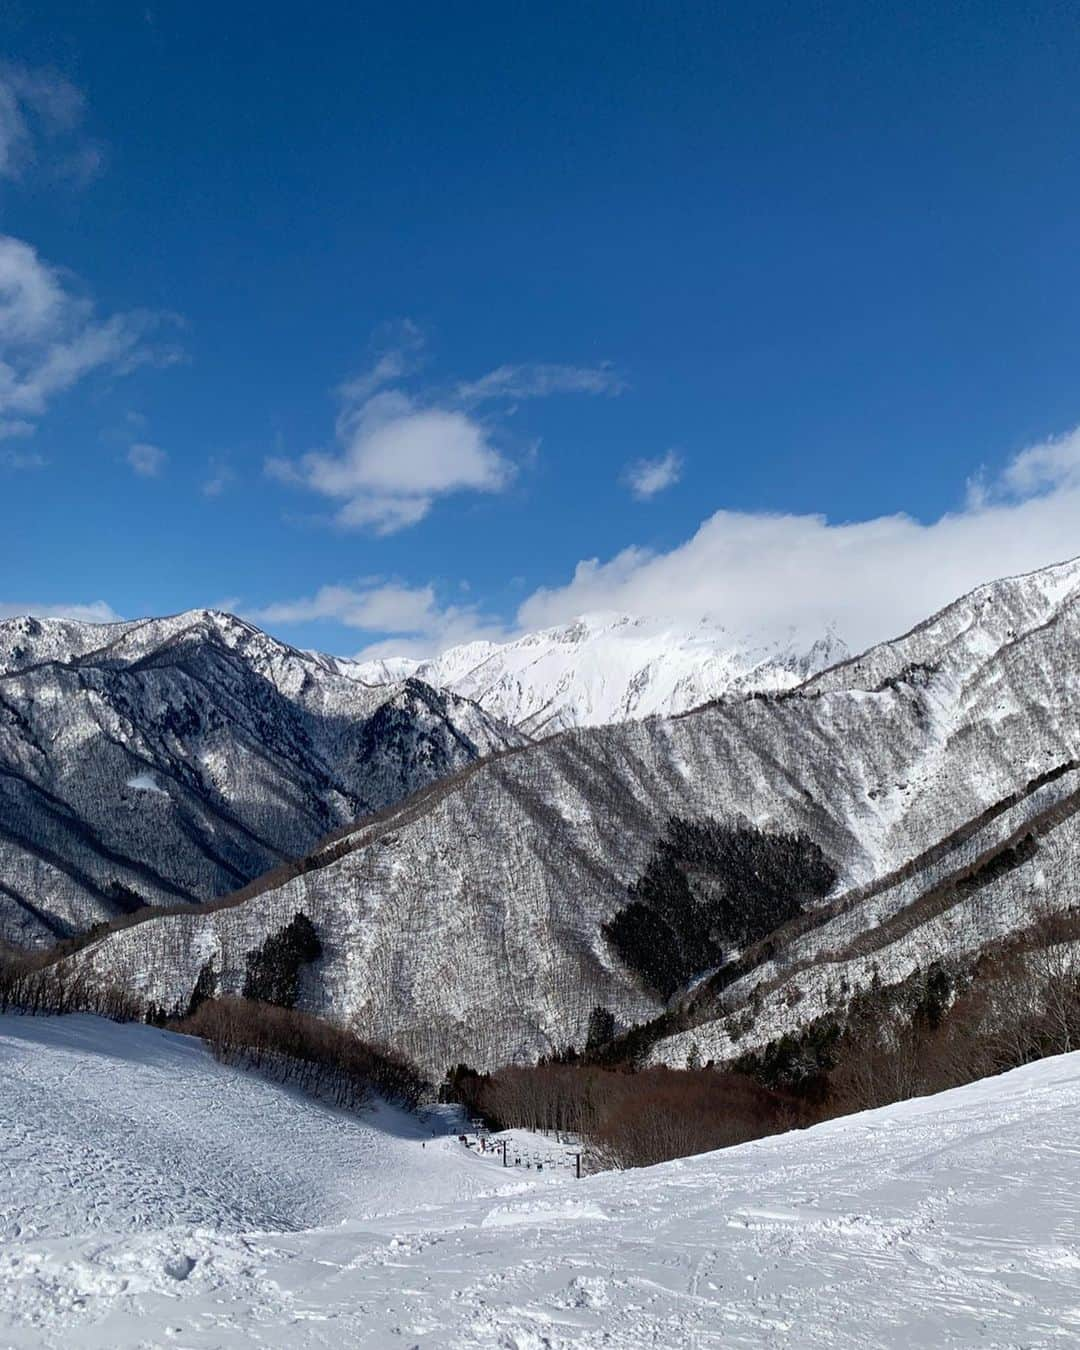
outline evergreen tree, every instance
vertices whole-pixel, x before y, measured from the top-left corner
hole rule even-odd
[[[313,924],[305,914],[298,912],[289,924],[266,938],[261,947],[247,954],[243,998],[290,1008],[294,1007],[298,996],[301,966],[322,956],[322,948]]]

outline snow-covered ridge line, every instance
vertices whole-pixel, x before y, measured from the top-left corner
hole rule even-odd
[[[528,742],[529,728],[546,734],[574,721],[630,716],[697,701],[721,688],[788,687],[833,651],[819,643],[813,655],[732,647],[726,635],[708,627],[680,636],[659,625],[625,619],[580,624],[525,640],[530,663],[528,707],[512,699],[502,716],[488,676],[502,649],[460,649],[447,659],[466,659],[470,679],[435,689],[413,663],[375,671],[327,655],[298,650],[229,613],[200,609],[161,618],[99,624],[21,616],[0,622],[0,680],[8,703],[0,718],[0,805],[6,804],[10,833],[0,840],[0,863],[7,864],[6,890],[0,898],[0,938],[45,942],[141,905],[227,895],[287,857],[304,854],[316,841],[480,757]],[[483,709],[471,695],[483,692],[491,707]]]
[[[60,620],[12,619],[0,624],[0,811],[0,857],[5,883],[0,896],[0,937],[19,942],[44,942],[145,905],[228,894],[284,859],[302,855],[323,836],[490,752],[523,743],[524,738],[469,701],[408,678],[391,687],[369,688],[339,670],[332,659],[301,652],[224,613],[194,611],[159,620],[92,626]]]
[[[1061,608],[1075,602],[1080,581],[1080,555],[1043,568],[990,581],[945,606],[899,636],[837,661],[806,680],[806,693],[837,688],[871,689],[901,676],[905,670],[922,662],[928,637],[935,647],[947,651],[970,643],[973,651],[977,650],[982,617],[993,617],[995,640],[1009,642],[1032,632],[1038,625],[1053,622]],[[1007,626],[1011,617],[1014,627]]]
[[[978,833],[987,812],[1018,829],[1046,798],[1035,786],[1080,757],[1080,678],[1074,657],[1080,638],[1080,564],[995,584],[960,600],[912,635],[792,691],[720,700],[681,716],[575,729],[476,766],[344,836],[327,865],[262,893],[257,902],[212,915],[164,918],[109,939],[94,956],[102,969],[165,1007],[187,999],[203,963],[210,959],[226,990],[242,982],[245,955],[302,909],[319,930],[325,956],[307,973],[301,997],[310,1009],[354,1021],[364,1036],[398,1045],[438,1075],[460,1059],[482,1068],[584,1042],[592,1008],[607,1006],[622,1026],[654,1018],[664,1003],[621,959],[603,932],[647,867],[672,816],[717,819],[810,836],[839,876],[838,894],[878,886],[953,837]],[[926,926],[927,952],[949,944],[949,923],[940,916]],[[1072,838],[1067,823],[1045,835],[1046,862]],[[873,924],[876,902],[869,898],[858,912]]]
[[[842,641],[832,631],[806,639],[794,634],[782,641],[741,637],[706,619],[691,627],[627,615],[592,614],[556,628],[534,632],[507,642],[476,641],[455,647],[428,661],[392,657],[347,666],[348,671],[369,684],[388,683],[411,673],[436,687],[468,696],[500,718],[538,737],[574,726],[595,726],[634,718],[681,713],[722,695],[792,688],[848,653]]]

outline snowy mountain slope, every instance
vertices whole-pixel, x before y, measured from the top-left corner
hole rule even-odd
[[[1037,639],[1043,656],[1033,663],[1025,654],[1024,634],[1031,619],[1017,603],[1015,590],[1004,594],[978,592],[949,608],[941,620],[822,674],[803,689],[809,695],[845,687],[873,689],[903,676],[910,681],[952,681],[955,695],[944,725],[949,734],[967,739],[983,763],[1014,753],[1015,698],[1025,701],[1024,720],[1031,730],[1030,752],[1043,745],[1041,772],[1027,780],[1018,772],[1016,788],[990,809],[893,872],[843,893],[821,910],[817,924],[773,935],[771,957],[723,989],[712,1018],[704,1001],[692,1029],[658,1042],[652,1053],[653,1061],[683,1065],[692,1043],[703,1056],[722,1062],[837,1012],[837,985],[842,978],[849,998],[878,980],[893,985],[942,956],[964,961],[987,945],[1077,902],[1075,879],[1080,858],[1080,765],[1072,756],[1060,760],[1049,748],[1055,718],[1076,716],[1071,696],[1076,640],[1072,630],[1057,620],[1058,607],[1072,604],[1069,566],[1020,579],[1050,615]],[[960,719],[974,703],[986,706],[987,718],[977,731]],[[943,767],[939,766],[915,787],[933,798]],[[743,1030],[751,995],[755,1005],[752,1029]],[[1039,753],[1028,753],[1027,768],[1039,767]],[[996,653],[993,663],[982,662],[987,650]]]
[[[706,620],[687,630],[659,621],[620,615],[587,615],[566,626],[536,632],[506,643],[478,641],[455,647],[426,662],[394,657],[348,667],[357,677],[371,683],[390,683],[408,675],[474,700],[498,718],[537,737],[576,726],[593,726],[636,718],[679,713],[727,693],[790,688],[848,654],[843,642],[831,633],[809,642],[768,643],[738,638]]]
[[[230,615],[195,610],[168,619],[105,625],[21,618],[0,623],[0,939],[40,942],[143,904],[208,898],[234,889],[284,859],[302,853],[334,827],[385,806],[483,754],[521,743],[522,738],[467,701],[412,680],[372,689],[339,672],[331,660],[293,650]]]
[[[625,1025],[652,1017],[664,1004],[618,956],[602,928],[627,902],[628,887],[642,876],[672,816],[717,818],[808,835],[839,874],[835,896],[879,881],[1015,796],[1012,829],[1043,808],[1047,794],[1031,784],[1058,771],[1063,792],[1067,767],[1080,761],[1080,678],[1074,657],[1080,637],[1080,562],[1040,573],[993,583],[951,606],[912,634],[785,694],[729,698],[676,718],[576,730],[465,770],[352,833],[302,875],[243,904],[207,915],[164,917],[105,939],[85,953],[93,968],[166,1006],[186,1001],[205,962],[211,962],[225,990],[240,989],[247,953],[303,910],[319,930],[324,956],[304,974],[303,1005],[354,1022],[363,1034],[399,1045],[437,1073],[461,1059],[482,1067],[584,1043],[590,1010],[602,1003]],[[861,912],[873,926],[877,912],[868,905]]]
[[[121,1350],[175,1344],[194,1350],[323,1350],[337,1346],[496,1347],[804,1347],[840,1350],[950,1345],[999,1347],[1066,1345],[1080,1337],[1080,1217],[1074,1172],[1080,1144],[1080,1055],[1063,1056],[945,1093],[654,1168],[536,1185],[499,1195],[504,1172],[447,1140],[425,1146],[404,1124],[348,1119],[214,1063],[192,1043],[162,1032],[80,1020],[2,1019],[0,1055],[17,1091],[0,1099],[0,1140],[33,1133],[32,1168],[6,1203],[7,1240],[0,1255],[0,1343],[12,1350]],[[208,1168],[169,1117],[172,1110],[214,1148]],[[387,1210],[386,1175],[400,1176],[394,1213]],[[65,1185],[49,1176],[55,1158],[68,1163]],[[160,1156],[142,1142],[164,1134]],[[192,1182],[187,1200],[176,1199],[185,1177]],[[124,1113],[131,1135],[115,1127]]]
[[[705,990],[698,994],[691,1028],[657,1041],[649,1055],[651,1062],[684,1066],[692,1046],[704,1059],[721,1063],[800,1031],[819,1018],[834,1017],[859,993],[877,985],[894,986],[943,957],[963,968],[987,947],[1035,925],[1044,915],[1076,905],[1075,877],[1080,853],[1080,769],[1075,767],[1023,796],[1017,803],[941,849],[896,880],[844,894],[823,911],[821,923],[786,938],[782,929],[771,944],[771,955],[712,999]]]

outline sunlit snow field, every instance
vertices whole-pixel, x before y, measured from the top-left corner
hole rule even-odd
[[[86,1018],[42,1019],[0,1017],[0,1345],[7,1347],[304,1347],[837,1346],[1066,1346],[1080,1342],[1080,1054],[1050,1060],[985,1083],[656,1169],[575,1180],[564,1170],[523,1177],[386,1105],[354,1118],[214,1062],[197,1042],[155,1030]]]

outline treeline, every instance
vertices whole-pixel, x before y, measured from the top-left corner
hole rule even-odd
[[[569,1132],[582,1138],[592,1166],[639,1166],[735,1144],[772,1133],[962,1085],[1048,1056],[1080,1049],[1080,908],[1047,917],[986,950],[970,964],[934,961],[904,981],[887,987],[878,980],[849,1000],[843,992],[835,1014],[816,1019],[795,1035],[786,1035],[720,1069],[705,1066],[692,1045],[688,1069],[643,1068],[632,1053],[620,1062],[613,1057],[654,1044],[652,1034],[639,1046],[626,1034],[612,1038],[611,1016],[598,1008],[592,1020],[590,1044],[581,1057],[570,1050],[558,1061],[479,1074],[461,1065],[450,1073],[441,1091],[446,1100],[460,1100],[494,1127]],[[743,1035],[754,1017],[747,1009]]]
[[[350,1030],[298,1010],[238,998],[228,997],[203,1001],[189,1017],[172,1024],[172,1029],[203,1038],[219,1061],[253,1069],[342,1107],[355,1109],[367,1104],[374,1092],[413,1110],[430,1090],[430,1084],[404,1056],[366,1042]]]
[[[190,996],[178,1007],[162,1008],[103,978],[90,967],[67,956],[57,960],[55,951],[29,952],[0,946],[0,1013],[15,1011],[30,1015],[92,1014],[123,1022],[143,1022],[203,1038],[218,1060],[254,1070],[342,1107],[358,1109],[378,1094],[411,1110],[434,1089],[407,1057],[366,1041],[350,1029],[295,1009],[302,967],[322,954],[317,932],[307,915],[299,913],[247,955],[243,997],[218,997],[217,978],[211,962],[204,963]]]
[[[1080,908],[1039,918],[1034,924],[985,950],[971,965],[937,960],[899,984],[884,986],[878,980],[851,1000],[842,1013],[817,1019],[797,1035],[785,1035],[761,1050],[742,1056],[733,1066],[768,1087],[788,1093],[832,1116],[957,1087],[1052,1055],[1080,1050]]]
[[[461,1065],[448,1074],[440,1095],[486,1118],[493,1127],[572,1133],[581,1139],[591,1168],[640,1166],[723,1147],[825,1119],[956,1086],[1051,1055],[1080,1049],[1080,907],[1040,918],[966,963],[932,960],[910,978],[886,987],[879,979],[852,996],[840,966],[832,1012],[720,1068],[703,1067],[693,1045],[685,1069],[642,1067],[658,1037],[692,1029],[692,1009],[671,1010],[651,1024],[619,1033],[611,1012],[596,1007],[589,1022],[585,1048],[533,1066],[509,1066],[483,1075]],[[318,935],[309,918],[300,911],[247,955],[242,998],[218,996],[217,980],[208,961],[183,1008],[155,1009],[72,960],[0,948],[0,1012],[58,1013],[89,1012],[119,1020],[145,1020],[202,1037],[221,1061],[254,1069],[340,1106],[356,1109],[377,1093],[414,1108],[431,1089],[420,1072],[402,1055],[367,1042],[350,1030],[294,1009],[305,967],[322,953]],[[778,863],[801,863],[803,880],[823,886],[828,878],[821,860],[796,839],[777,844],[746,832],[736,837],[680,828],[672,831],[669,859],[684,871],[693,904],[723,919],[726,932],[747,940],[734,895],[724,887],[711,891],[704,884],[719,853],[759,866],[759,896],[779,892]],[[761,1010],[753,1001],[727,1021],[748,1039]]]
[[[64,1015],[83,1012],[122,1022],[143,1020],[146,1004],[120,985],[98,979],[67,961],[55,961],[50,953],[30,952],[0,947],[0,1014],[17,1011],[30,1015]]]
[[[478,1074],[461,1065],[449,1074],[442,1095],[448,1100],[460,1101],[496,1129],[512,1128],[573,1133],[583,1140],[591,1168],[646,1166],[674,1158],[726,1147],[807,1123],[811,1116],[792,1095],[767,1088],[746,1075],[705,1070],[671,1070],[661,1067],[621,1071],[585,1064],[546,1063],[529,1067],[507,1067],[490,1074]]]

